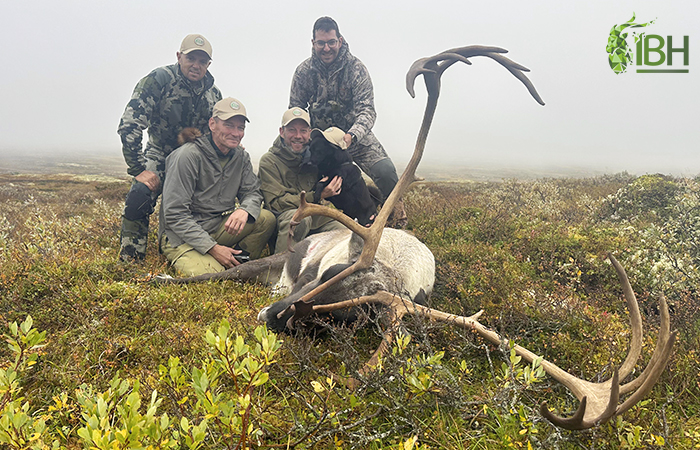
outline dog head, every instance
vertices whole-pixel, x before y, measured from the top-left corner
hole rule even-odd
[[[346,150],[346,144],[344,140],[345,133],[341,130],[335,127],[331,127],[325,131],[314,129],[311,134],[310,151],[310,163],[318,167],[322,174],[327,175],[326,170],[332,170],[347,162],[352,162],[352,158]]]

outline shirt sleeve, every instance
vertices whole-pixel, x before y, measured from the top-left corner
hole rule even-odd
[[[155,108],[159,104],[162,93],[162,87],[156,78],[155,71],[142,79],[137,84],[121,118],[117,133],[121,136],[123,156],[128,167],[127,173],[135,177],[146,169],[145,158],[142,146],[143,131],[149,127]]]
[[[353,111],[355,118],[355,122],[347,132],[356,136],[357,141],[361,141],[373,128],[376,118],[376,113],[374,104],[373,87],[369,72],[361,61],[355,59],[351,75],[351,83],[353,91]]]
[[[290,95],[289,108],[296,107],[300,107],[308,111],[309,103],[312,93],[312,82],[310,68],[308,67],[308,61],[305,61],[297,67],[293,76],[290,91]]]

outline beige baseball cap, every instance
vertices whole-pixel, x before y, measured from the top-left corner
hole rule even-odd
[[[243,116],[246,121],[249,122],[244,105],[238,100],[231,97],[227,97],[217,102],[214,106],[212,116],[220,119],[221,120],[227,120],[237,115]]]
[[[298,107],[294,107],[289,109],[283,114],[282,121],[282,127],[286,126],[294,120],[300,119],[307,123],[307,125],[311,126],[309,113],[303,109]]]
[[[209,41],[203,36],[199,34],[188,34],[183,40],[180,47],[180,53],[187,54],[193,51],[198,50],[204,51],[209,57],[211,59],[213,54],[212,47]]]
[[[329,142],[345,150],[349,147],[344,139],[345,133],[342,129],[335,127],[330,127],[323,131],[316,128],[311,131],[311,136],[312,140],[315,136],[321,135]]]

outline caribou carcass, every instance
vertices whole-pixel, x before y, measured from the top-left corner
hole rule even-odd
[[[353,232],[353,236],[347,235],[348,242],[363,242],[361,253],[341,251],[343,260],[332,261],[327,255],[336,251],[336,246],[322,247],[304,244],[303,256],[287,252],[238,266],[221,273],[170,282],[183,282],[207,279],[249,279],[272,282],[282,281],[291,286],[292,294],[280,304],[261,311],[260,318],[269,322],[278,320],[274,327],[291,326],[313,314],[325,314],[365,304],[384,304],[391,324],[380,346],[360,373],[373,370],[381,353],[388,349],[404,315],[415,315],[472,329],[485,339],[497,345],[506,345],[510,342],[478,322],[482,310],[469,317],[459,316],[428,308],[410,300],[422,298],[415,289],[405,289],[410,283],[405,274],[420,269],[411,255],[406,258],[407,264],[388,289],[382,288],[368,295],[346,294],[342,287],[355,277],[367,280],[374,268],[382,265],[384,243],[395,231],[384,228],[390,212],[414,179],[416,169],[422,157],[429,129],[433,119],[440,91],[440,79],[445,70],[458,62],[470,64],[469,57],[485,56],[502,65],[524,84],[538,103],[545,104],[524,72],[529,70],[505,57],[506,50],[497,47],[469,46],[451,49],[431,57],[421,58],[412,65],[406,77],[406,89],[414,97],[414,79],[423,74],[428,94],[426,109],[414,152],[409,164],[371,227],[364,228],[337,210],[305,202],[305,192],[300,197],[300,206],[292,220],[292,225],[311,215],[323,215],[340,221]],[[632,373],[642,352],[642,322],[636,298],[624,270],[610,254],[610,259],[619,277],[629,312],[632,332],[629,353],[612,378],[600,383],[592,383],[573,376],[547,360],[518,345],[512,346],[516,353],[529,363],[538,360],[547,374],[568,388],[581,402],[573,417],[564,418],[554,415],[543,402],[540,412],[555,425],[569,429],[583,429],[597,426],[626,411],[646,396],[663,372],[670,358],[676,334],[671,332],[668,308],[663,296],[660,301],[661,321],[656,348],[645,369],[634,379],[624,384],[619,384]],[[324,261],[323,266],[303,274],[313,264],[304,266],[304,259]],[[332,297],[339,301],[335,303],[321,304]],[[429,285],[425,284],[420,286],[427,295]],[[620,405],[620,395],[628,396]],[[312,256],[317,248],[321,256]],[[432,283],[429,273],[426,279]]]
[[[314,298],[315,305],[329,304],[375,294],[381,291],[391,292],[404,300],[424,304],[433,287],[435,270],[435,264],[432,252],[416,238],[403,230],[385,229],[379,244],[375,258],[371,266],[340,281]],[[289,321],[293,315],[292,305],[306,294],[344,270],[355,262],[362,251],[363,243],[359,236],[347,230],[337,230],[310,236],[295,245],[284,266],[280,279],[274,289],[286,297],[261,310],[258,316],[259,321],[267,323],[268,327],[276,331],[283,331],[292,327]],[[330,315],[335,321],[351,322],[356,319],[357,307],[332,311]]]

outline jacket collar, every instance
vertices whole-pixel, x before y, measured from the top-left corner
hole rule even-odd
[[[187,86],[191,90],[195,92],[200,93],[204,92],[210,89],[214,84],[214,78],[212,74],[207,70],[204,77],[200,82],[194,83],[185,77],[180,68],[179,64],[175,62],[174,66],[176,75],[179,80]]]
[[[310,160],[310,153],[307,145],[303,153],[294,153],[291,149],[279,135],[278,135],[269,151],[279,158],[289,167],[294,168],[299,167],[306,161]]]

